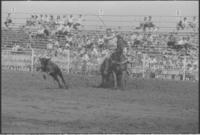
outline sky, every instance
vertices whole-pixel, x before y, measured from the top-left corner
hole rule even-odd
[[[198,1],[2,1],[2,17],[3,21],[6,15],[6,12],[10,12],[11,8],[15,8],[15,12],[13,15],[14,18],[16,18],[15,21],[20,23],[24,23],[26,18],[32,14],[36,13],[41,14],[63,15],[64,14],[81,14],[88,15],[84,18],[91,21],[84,22],[90,25],[103,25],[100,19],[96,16],[89,16],[92,15],[98,15],[100,9],[104,10],[103,11],[103,15],[102,19],[105,25],[122,26],[126,26],[131,24],[129,23],[137,22],[137,20],[140,20],[144,17],[134,16],[126,16],[129,15],[136,15],[155,16],[153,19],[161,23],[166,22],[170,20],[173,21],[178,21],[171,18],[173,17],[163,17],[161,18],[156,16],[176,16],[176,11],[179,10],[182,16],[198,16]],[[116,15],[114,16],[105,16],[107,15]],[[116,16],[120,14],[122,16]],[[119,22],[123,20],[125,22]],[[106,21],[111,20],[113,21]]]

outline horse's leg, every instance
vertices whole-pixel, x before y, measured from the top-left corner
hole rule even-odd
[[[60,72],[59,74],[58,74],[62,80],[62,82],[63,82],[66,89],[68,89],[68,86],[65,81],[61,71]]]
[[[121,89],[122,87],[122,73],[118,73],[116,76],[117,80],[117,87]]]
[[[47,75],[43,74],[43,79],[46,80],[46,76]]]
[[[97,87],[104,87],[105,83],[105,78],[103,74],[101,77],[101,84]]]
[[[126,77],[127,73],[126,71],[123,71],[121,75],[121,82],[120,80],[121,84],[121,88],[124,90],[126,83],[126,79],[127,75]]]
[[[117,87],[117,79],[116,74],[113,70],[112,75],[113,73],[114,85],[115,90]]]
[[[58,78],[57,75],[56,75],[52,73],[49,74],[53,77],[53,79],[57,81],[59,88],[63,88],[62,87]]]

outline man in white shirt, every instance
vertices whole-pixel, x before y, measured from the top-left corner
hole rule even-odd
[[[84,19],[82,15],[79,15],[79,17],[77,21],[73,26],[73,27],[76,31],[80,25],[81,27],[83,20],[84,22]]]
[[[108,28],[106,31],[106,36],[105,34],[104,39],[105,47],[109,50],[110,54],[109,53],[108,58],[112,52],[115,51],[116,47],[117,49],[117,40],[116,36],[112,30],[113,29]]]

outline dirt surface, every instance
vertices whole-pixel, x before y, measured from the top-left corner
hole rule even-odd
[[[116,90],[95,88],[94,86],[100,84],[100,78],[96,76],[87,76],[69,75],[65,74],[65,78],[70,86],[70,90],[62,89],[58,89],[54,81],[48,76],[47,81],[43,80],[41,74],[33,74],[26,72],[20,72],[2,71],[2,132],[5,133],[198,133],[198,82],[186,82],[166,80],[148,80],[138,79],[136,80],[130,79],[125,90],[124,91]]]

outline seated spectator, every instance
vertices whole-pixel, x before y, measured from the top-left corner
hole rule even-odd
[[[146,28],[149,28],[151,30],[153,28],[155,28],[155,26],[152,21],[152,17],[150,15],[148,18],[148,22],[147,20],[145,24],[144,23],[143,31],[146,31]]]
[[[181,30],[180,29],[184,30],[188,24],[187,18],[185,16],[184,19],[179,21],[177,25],[177,30]]]
[[[131,44],[134,44],[136,38],[137,32],[133,32],[135,33],[132,33],[130,38],[131,42]]]
[[[49,18],[47,14],[46,13],[43,19],[44,20],[44,24],[48,24],[49,22]]]
[[[9,27],[13,22],[12,23],[11,13],[8,13],[8,17],[7,15],[6,20],[4,23],[6,27],[6,28],[10,28]]]
[[[136,27],[136,29],[143,29],[144,31],[144,26],[147,22],[147,17],[144,17],[144,18],[143,22],[141,22],[139,27]]]
[[[186,17],[184,17],[183,22],[183,26],[185,29],[188,25],[188,21]]]
[[[134,44],[132,44],[136,46],[142,44],[143,37],[142,34],[136,33],[136,38],[135,36]]]
[[[70,15],[68,18],[68,24],[66,24],[70,27],[73,26],[73,22],[74,24],[73,19],[74,21],[73,15]]]
[[[71,31],[71,27],[68,25],[64,25],[63,29],[63,33],[66,35],[68,35]]]
[[[177,45],[184,45],[188,42],[187,41],[185,37],[182,37],[182,39],[178,41]]]
[[[39,24],[39,20],[40,21],[38,16],[36,15],[35,14],[34,24],[37,25]]]
[[[175,46],[176,42],[176,38],[171,34],[169,37],[168,42],[167,43],[168,47],[173,48]]]
[[[70,32],[66,37],[65,35],[66,41],[71,47],[73,44],[73,36]]]
[[[197,21],[196,16],[194,16],[192,21],[190,23],[189,21],[189,25],[194,31],[198,26],[198,19]]]
[[[68,19],[67,15],[63,15],[63,24],[66,25],[68,24]]]
[[[39,20],[39,24],[44,24],[44,18],[42,14],[41,13]]]
[[[99,48],[103,48],[104,44],[104,39],[103,35],[100,35],[99,39],[98,40],[98,44]]]
[[[34,21],[34,16],[32,14],[30,18],[27,18],[26,22],[26,26],[30,26],[34,25],[33,22],[34,22],[33,19]]]
[[[55,19],[55,24],[58,25],[59,25],[60,20],[60,16],[58,15]]]
[[[64,25],[62,24],[58,24],[56,29],[56,33],[63,33],[64,31]]]
[[[50,39],[48,45],[47,43],[47,48],[48,50],[52,50],[54,45],[53,46],[53,41],[54,40]]]
[[[51,15],[49,20],[49,24],[52,29],[56,28],[55,27],[55,23],[56,25],[53,15]]]
[[[77,21],[73,26],[73,27],[76,31],[80,25],[81,27],[83,20],[84,22],[84,19],[82,15],[79,15],[79,17]]]
[[[12,47],[12,51],[18,51],[19,45],[15,45]]]

